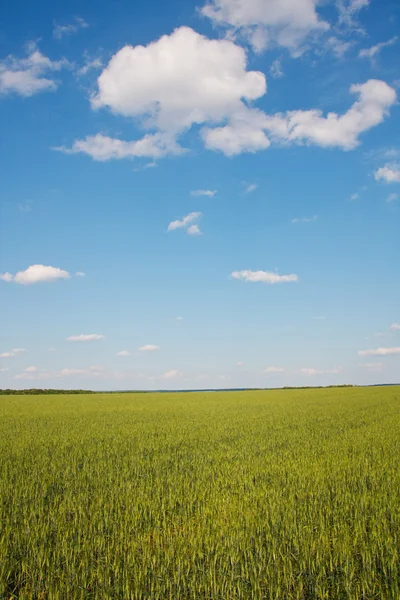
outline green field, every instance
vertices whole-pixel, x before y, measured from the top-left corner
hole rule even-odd
[[[400,599],[400,387],[194,393],[61,395],[57,396],[0,396],[0,599],[70,600],[189,599],[351,600]]]

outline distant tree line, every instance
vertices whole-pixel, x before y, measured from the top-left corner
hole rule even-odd
[[[37,395],[66,394],[89,394],[96,393],[91,390],[73,389],[69,390],[61,389],[41,389],[33,388],[31,389],[24,389],[20,390],[10,389],[0,389],[0,395]]]

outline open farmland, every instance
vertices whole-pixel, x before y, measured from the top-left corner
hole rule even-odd
[[[0,599],[100,599],[210,599],[327,600],[400,599],[400,387],[198,393],[60,395],[56,396],[2,396],[0,404]]]

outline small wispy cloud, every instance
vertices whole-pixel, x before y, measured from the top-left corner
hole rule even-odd
[[[314,368],[302,368],[300,369],[300,373],[305,376],[312,376],[326,374],[337,374],[341,373],[342,369],[338,367],[334,367],[336,368],[328,369],[324,369],[322,370]]]
[[[257,189],[258,188],[258,184],[252,183],[251,184],[247,184],[244,190],[244,193],[247,194],[251,193]]]
[[[187,215],[180,220],[176,220],[171,222],[168,226],[168,231],[172,231],[180,228],[185,230],[190,235],[197,235],[202,234],[198,226],[195,222],[202,216],[202,212],[192,212]]]
[[[78,33],[80,30],[85,29],[89,27],[89,25],[83,18],[79,17],[75,17],[74,21],[71,23],[63,25],[55,23],[53,29],[53,38],[59,40],[66,36]]]
[[[282,373],[286,370],[282,367],[272,366],[268,366],[263,372],[263,373],[268,374],[275,374]]]
[[[0,358],[11,358],[15,357],[16,354],[8,351],[9,352],[6,352],[0,353]]]
[[[78,277],[82,277],[86,276],[86,273],[82,272],[83,271],[79,271],[74,274]]]
[[[383,366],[383,363],[382,363],[376,362],[378,363],[364,363],[357,365],[361,368],[363,368],[374,371],[376,370],[377,371],[381,370]]]
[[[65,341],[72,342],[87,342],[101,340],[105,338],[105,336],[101,334],[78,334],[80,335],[75,335],[67,337]]]
[[[279,59],[275,59],[271,65],[269,70],[272,77],[275,78],[280,78],[284,76],[284,73],[282,69],[281,60]]]
[[[177,370],[168,370],[170,371],[166,371],[161,377],[161,378],[166,380],[175,379],[180,377],[183,375],[181,371]]]
[[[199,189],[197,190],[192,190],[190,193],[191,196],[200,197],[198,196],[214,197],[217,192],[217,190]]]
[[[144,352],[149,352],[156,351],[160,350],[160,347],[156,345],[148,344],[139,348],[139,351]]]
[[[400,354],[400,347],[380,347],[382,348],[363,350],[358,351],[358,355],[361,356],[384,356],[395,355]]]
[[[101,69],[103,67],[103,63],[101,59],[99,58],[94,58],[90,59],[89,57],[85,56],[85,61],[82,67],[78,68],[76,72],[78,76],[83,76],[87,75],[90,71],[97,70]]]
[[[126,350],[123,350],[118,352],[117,351],[116,356],[122,357],[126,357],[131,356],[131,354],[130,352]]]
[[[394,331],[400,331],[400,323],[393,323],[390,327],[391,330]]]
[[[376,58],[383,48],[388,47],[394,45],[397,41],[399,37],[395,36],[385,42],[381,42],[369,48],[361,49],[358,54],[359,58],[365,58],[373,60],[375,58]]]
[[[317,215],[314,215],[310,217],[303,217],[293,218],[291,221],[291,223],[305,223],[314,222],[318,219]]]
[[[31,212],[32,210],[32,201],[27,201],[23,203],[18,203],[18,210],[25,213],[27,212]]]
[[[397,193],[393,193],[389,194],[386,200],[386,202],[390,203],[393,202],[397,201],[399,196],[398,195]]]
[[[266,271],[260,271],[242,270],[240,271],[235,271],[231,273],[231,277],[238,280],[242,280],[248,282],[259,282],[269,284],[273,284],[289,282],[296,282],[300,278],[295,274],[283,275],[279,275],[278,273]]]
[[[360,194],[357,192],[356,192],[352,194],[351,193],[350,200],[355,201],[359,199],[360,198]]]
[[[133,171],[135,172],[139,172],[144,171],[149,169],[158,167],[158,163],[155,161],[150,161],[152,162],[144,163],[146,164],[134,168]]]
[[[326,320],[326,316],[317,316],[312,318],[314,319],[312,320],[317,320],[319,321]]]

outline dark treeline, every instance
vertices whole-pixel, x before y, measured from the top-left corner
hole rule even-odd
[[[32,389],[24,389],[20,390],[10,389],[0,389],[0,395],[32,395],[69,394],[91,394],[96,392],[90,390],[70,389],[72,390],[59,389],[40,389],[34,388]]]
[[[208,389],[196,390],[198,389],[188,390],[131,390],[109,391],[98,391],[78,389],[43,389],[33,388],[20,390],[10,389],[0,389],[0,395],[45,395],[68,394],[94,394],[115,393],[119,394],[124,393],[139,393],[143,394],[152,393],[177,393],[200,392],[207,392],[262,391],[267,391],[272,388],[251,388]],[[281,389],[285,390],[306,389],[340,388],[355,387],[359,387],[351,384],[343,384],[341,385],[315,386],[286,386],[282,388],[273,388],[276,390]]]

